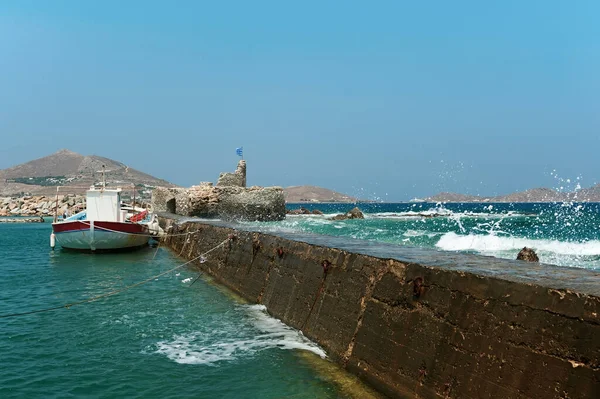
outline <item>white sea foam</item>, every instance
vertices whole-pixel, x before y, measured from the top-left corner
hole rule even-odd
[[[155,352],[166,356],[177,363],[212,365],[221,361],[231,361],[263,350],[277,348],[286,350],[297,349],[310,351],[323,358],[327,357],[324,350],[304,336],[301,332],[290,327],[266,313],[266,308],[262,305],[242,305],[241,309],[249,321],[251,325],[244,325],[242,319],[235,325],[225,325],[223,330],[214,329],[175,336],[173,340],[157,342]]]
[[[421,230],[407,230],[407,231],[403,233],[403,236],[411,238],[414,237],[419,237],[426,236],[430,238],[432,238],[438,235],[441,235],[445,233],[437,232],[433,232]]]
[[[455,218],[484,218],[495,219],[511,217],[536,216],[534,215],[521,214],[511,211],[504,213],[469,212],[471,211],[459,212],[453,212],[444,208],[438,209],[434,208],[429,210],[421,211],[393,212],[385,212],[369,214],[364,215],[367,218],[392,219],[401,219],[424,218],[436,217]]]
[[[581,242],[569,242],[554,240],[534,239],[515,237],[509,237],[493,235],[477,235],[473,234],[465,235],[459,235],[453,232],[448,232],[441,237],[436,246],[441,249],[451,251],[474,251],[487,254],[494,254],[498,252],[517,251],[526,246],[534,249],[543,253],[558,255],[573,256],[596,256],[600,255],[600,241],[596,240]]]

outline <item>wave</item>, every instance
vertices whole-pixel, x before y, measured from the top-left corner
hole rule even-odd
[[[321,219],[325,219],[336,216],[344,212],[332,212],[334,213],[313,214],[286,214],[286,218],[299,218],[304,219],[302,218]]]
[[[581,242],[570,242],[555,240],[535,239],[516,237],[508,237],[493,235],[478,235],[474,234],[464,235],[460,235],[453,232],[446,232],[436,244],[436,247],[448,251],[474,251],[482,253],[491,253],[511,251],[517,251],[526,246],[543,253],[573,256],[600,256],[600,241],[596,240]]]
[[[276,348],[286,350],[298,349],[312,352],[325,359],[326,355],[324,350],[304,336],[301,332],[290,327],[266,313],[266,307],[262,305],[240,305],[251,325],[250,330],[241,328],[239,324],[225,325],[223,329],[212,329],[208,331],[200,331],[186,334],[176,335],[173,340],[157,342],[155,352],[166,356],[170,359],[181,364],[190,364],[213,365],[218,362],[235,360],[241,357],[249,356],[259,351]]]
[[[497,219],[511,217],[525,217],[538,216],[534,214],[519,213],[511,211],[503,213],[472,212],[468,211],[462,212],[455,212],[444,209],[431,209],[426,211],[388,212],[384,212],[368,214],[365,214],[365,218],[395,219],[418,218],[432,218],[436,217],[457,218],[486,218]]]
[[[403,236],[411,238],[414,237],[421,237],[426,236],[430,238],[432,238],[438,235],[442,235],[446,233],[440,232],[433,232],[421,230],[408,230],[402,234]]]

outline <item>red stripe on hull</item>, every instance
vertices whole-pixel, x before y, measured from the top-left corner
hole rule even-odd
[[[138,224],[118,222],[94,221],[94,229],[107,229],[123,233],[136,234],[147,234],[148,232],[147,226]],[[69,221],[67,222],[53,223],[52,225],[54,233],[59,233],[83,230],[89,230],[90,226],[90,221]]]
[[[83,223],[79,221],[72,221],[68,222],[52,223],[53,232],[56,233],[66,232],[70,231],[87,230],[89,229],[89,222]]]

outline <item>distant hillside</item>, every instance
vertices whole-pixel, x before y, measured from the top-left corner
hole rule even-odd
[[[429,202],[567,202],[571,201],[582,202],[600,202],[600,183],[592,187],[578,190],[574,192],[560,192],[547,188],[536,188],[501,196],[484,197],[443,192],[426,199]]]
[[[157,178],[132,168],[118,161],[96,155],[86,156],[64,149],[51,155],[5,169],[0,171],[0,195],[7,196],[16,195],[23,193],[34,195],[39,194],[50,194],[56,192],[56,186],[62,186],[73,187],[73,191],[81,191],[85,188],[101,180],[101,171],[104,164],[106,172],[106,181],[108,186],[124,186],[137,185],[140,190],[149,192],[150,187],[163,186],[173,187],[174,185],[165,180]],[[74,187],[85,187],[79,190]]]
[[[284,189],[284,195],[286,202],[290,203],[311,202],[354,202],[358,201],[356,198],[324,188],[313,186],[291,186]]]
[[[443,192],[426,199],[427,202],[479,202],[482,198],[475,196],[462,194],[447,192]]]

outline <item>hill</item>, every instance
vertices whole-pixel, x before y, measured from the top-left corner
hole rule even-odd
[[[147,195],[152,187],[160,186],[173,187],[174,185],[165,180],[158,178],[129,167],[123,163],[107,158],[95,155],[86,156],[64,149],[51,155],[5,169],[0,170],[0,195],[7,196],[17,195],[24,193],[32,195],[56,193],[56,186],[62,186],[71,187],[73,192],[81,192],[91,185],[100,181],[102,166],[105,165],[106,175],[107,186],[128,186],[135,185]]]
[[[344,194],[320,187],[312,186],[308,186],[291,186],[284,189],[284,195],[286,202],[291,203],[314,202],[356,202],[359,200]]]

